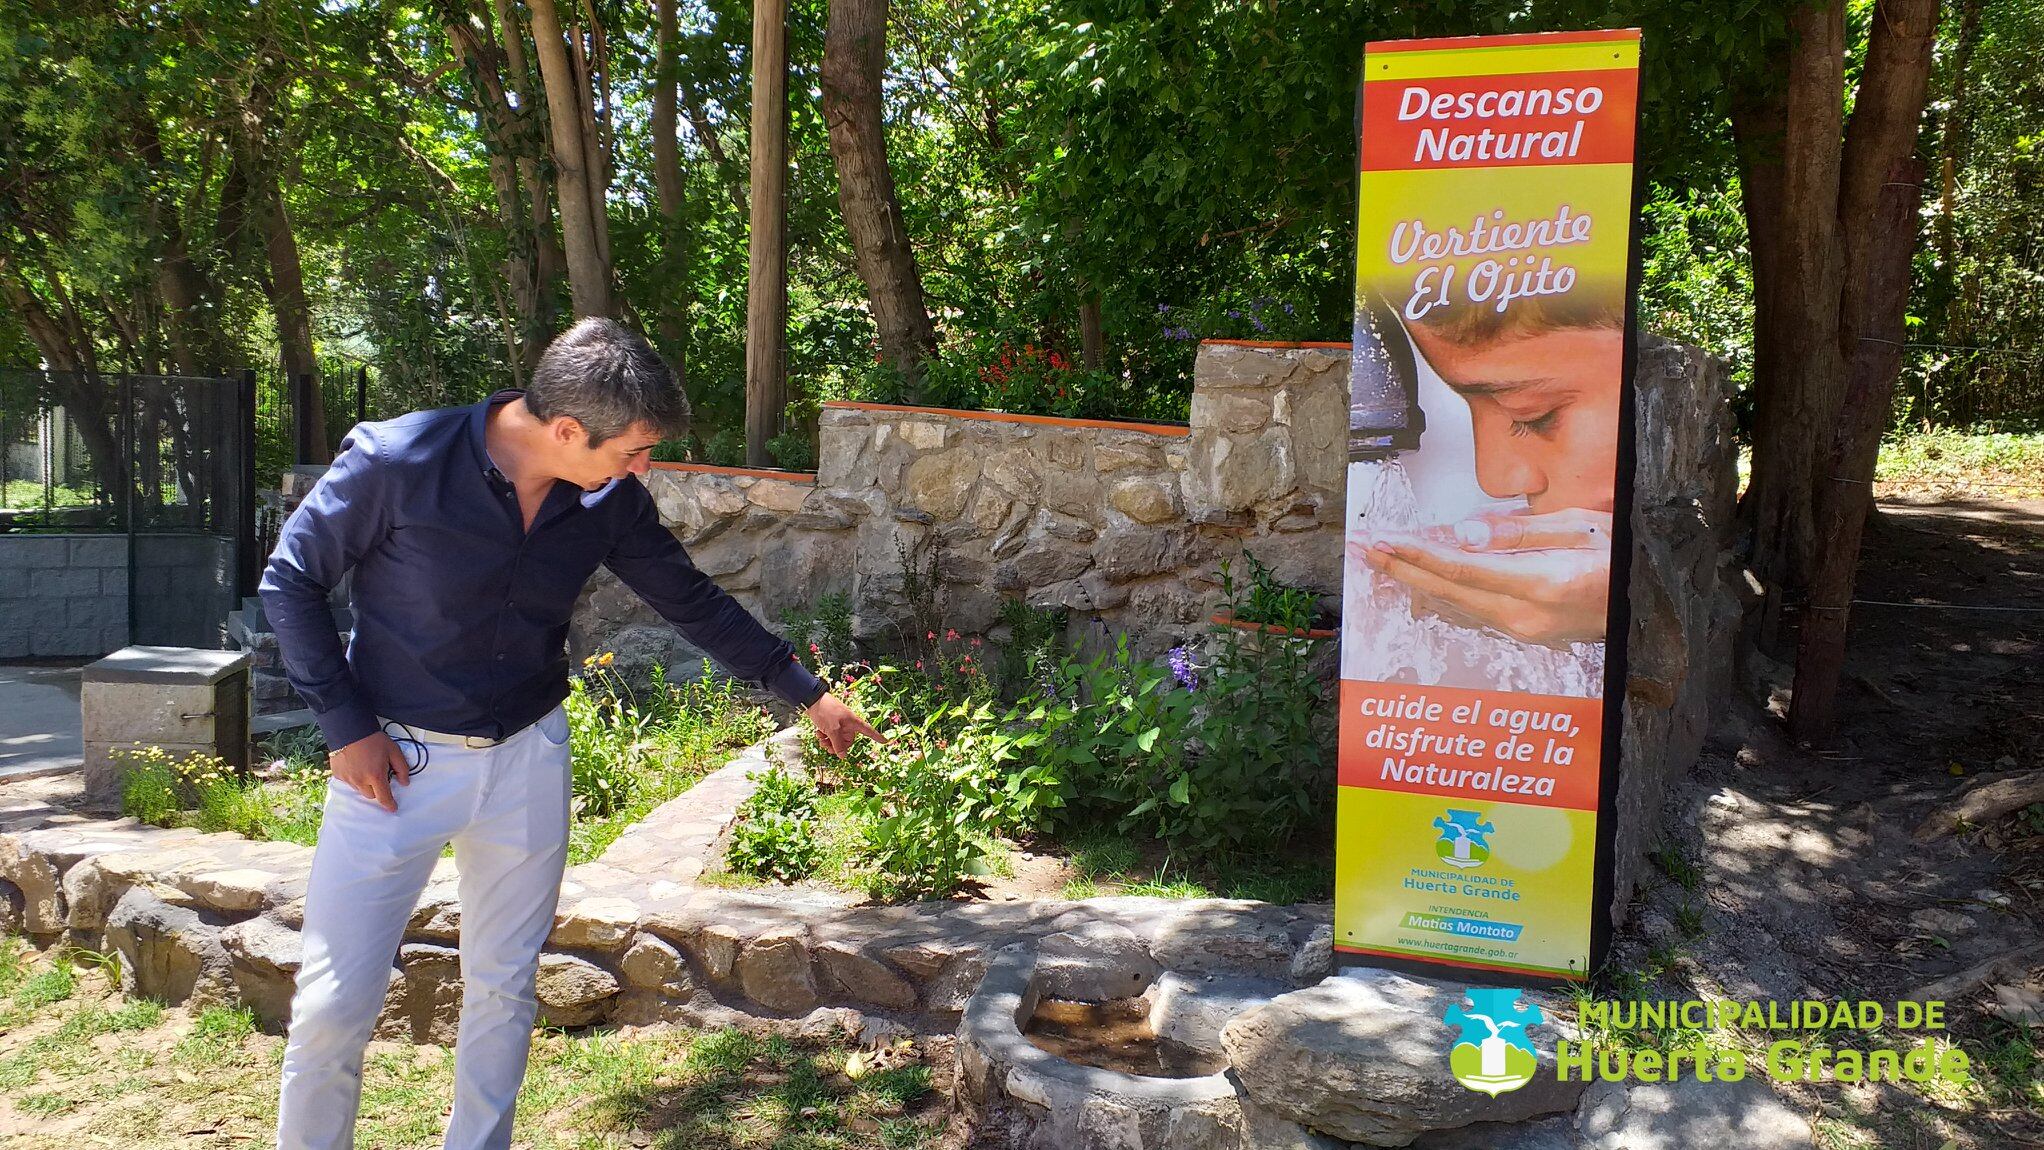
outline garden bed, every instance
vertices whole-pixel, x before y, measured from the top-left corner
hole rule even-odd
[[[1323,703],[1326,669],[1311,593],[1284,585],[1250,555],[1244,580],[1224,565],[1219,577],[1229,608],[1201,635],[1154,661],[1136,655],[1127,637],[1071,623],[1066,613],[1011,599],[993,636],[964,636],[946,624],[936,571],[942,559],[904,554],[905,596],[918,609],[892,659],[870,660],[852,643],[847,604],[832,597],[782,620],[819,672],[890,737],[886,744],[860,743],[841,759],[827,755],[804,733],[806,774],[775,765],[764,772],[703,881],[725,887],[791,886],[860,895],[882,902],[958,896],[995,901],[1123,894],[1186,898],[1239,897],[1294,903],[1330,898],[1333,878],[1326,864],[1334,734]]]
[[[648,682],[633,685],[611,670],[612,657],[607,653],[588,658],[566,701],[572,751],[574,812],[569,844],[570,865],[594,860],[629,827],[722,765],[734,749],[756,742],[774,730],[773,720],[736,682],[712,675],[706,663],[701,678],[675,684],[656,666]],[[216,758],[197,754],[179,758],[149,746],[122,753],[128,764],[123,783],[122,813],[154,826],[231,832],[253,840],[315,844],[327,782],[326,749],[315,727],[281,732],[267,743],[266,764],[247,776],[238,775]]]

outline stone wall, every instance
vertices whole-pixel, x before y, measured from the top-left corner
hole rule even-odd
[[[1004,595],[1072,609],[1075,630],[1098,618],[1152,655],[1200,631],[1220,599],[1218,563],[1248,548],[1284,578],[1337,602],[1346,424],[1346,352],[1334,347],[1265,348],[1211,343],[1201,349],[1190,426],[1136,424],[849,404],[827,405],[820,420],[819,472],[795,478],[671,464],[646,477],[666,521],[702,569],[767,620],[835,591],[852,597],[858,637],[887,641],[909,614],[902,598],[902,555],[940,546],[950,624],[965,632],[995,628]],[[600,646],[680,648],[675,661],[696,657],[660,633],[657,617],[601,572],[576,617],[577,656]]]
[[[128,553],[125,535],[9,534],[0,537],[0,658],[97,656],[128,643]]]
[[[869,405],[827,405],[820,420],[819,471],[812,476],[664,465],[646,478],[664,518],[703,570],[768,621],[832,591],[850,595],[861,639],[887,641],[903,623],[902,554],[941,545],[950,624],[967,632],[995,629],[1003,595],[1072,608],[1075,630],[1097,618],[1152,655],[1201,632],[1222,597],[1215,577],[1220,561],[1249,549],[1287,582],[1315,590],[1329,609],[1339,610],[1346,457],[1347,347],[1208,343],[1198,352],[1189,426],[1140,425]],[[1729,663],[1735,605],[1721,583],[1736,478],[1728,386],[1721,368],[1695,348],[1645,339],[1638,370],[1632,609],[1617,853],[1620,913],[1652,847],[1662,786],[1692,764]],[[608,574],[599,573],[578,612],[572,638],[576,657],[609,646],[624,662],[692,666],[700,657]]]

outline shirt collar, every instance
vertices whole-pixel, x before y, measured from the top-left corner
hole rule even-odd
[[[523,396],[525,391],[517,389],[505,389],[494,393],[470,409],[469,424],[469,438],[478,467],[486,475],[503,478],[489,455],[486,435],[489,416],[495,408]]]

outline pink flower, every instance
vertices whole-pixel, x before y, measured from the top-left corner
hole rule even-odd
[[[934,640],[936,637],[934,630],[926,632],[926,640]]]
[[[922,660],[917,660],[914,667],[918,670],[924,670],[924,664]]]
[[[818,644],[812,642],[809,645],[809,651],[814,655],[820,655],[820,648]]]
[[[980,637],[976,636],[970,640],[970,646],[977,648],[983,645]]]
[[[954,629],[948,629],[945,637],[947,641],[957,641],[960,637],[958,632]]]

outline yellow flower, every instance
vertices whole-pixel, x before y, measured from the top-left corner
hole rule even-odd
[[[598,665],[603,666],[607,666],[611,665],[615,657],[614,652],[605,651],[598,660]]]

